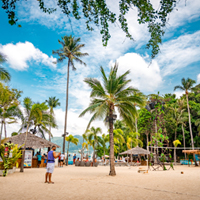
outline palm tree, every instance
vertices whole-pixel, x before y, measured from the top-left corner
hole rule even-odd
[[[193,89],[193,85],[197,82],[196,81],[189,78],[185,80],[185,78],[182,78],[181,83],[182,81],[182,85],[179,85],[174,87],[174,92],[176,89],[180,89],[184,91],[185,91],[187,103],[188,114],[189,120],[189,125],[191,140],[192,146],[193,151],[194,149],[194,145],[193,136],[191,124],[191,120],[190,111],[189,104],[188,95],[189,91]]]
[[[24,144],[24,151],[22,151],[22,156],[20,172],[24,172],[24,163],[25,153],[27,138],[28,131],[30,126],[33,124],[33,121],[36,117],[38,120],[38,121],[42,120],[42,113],[41,106],[38,104],[33,104],[32,100],[30,98],[26,97],[27,98],[24,98],[23,102],[25,110],[25,116],[22,121],[24,126],[25,124],[26,126],[26,134]]]
[[[50,115],[53,116],[54,116],[54,108],[57,108],[55,107],[60,106],[60,104],[59,99],[56,99],[56,97],[49,97],[48,101],[47,99],[46,102],[48,105],[50,109]],[[49,141],[51,141],[51,135],[50,133],[49,136]],[[49,129],[49,130],[51,134],[51,126],[50,124]]]
[[[170,108],[172,111],[172,120],[175,126],[175,137],[174,141],[178,140],[177,139],[177,129],[179,124],[182,124],[185,119],[184,115],[183,117],[185,109],[180,110],[174,106],[175,107],[170,107]],[[175,145],[174,154],[174,162],[176,166],[176,147]]]
[[[109,135],[102,134],[102,137],[98,136],[98,143],[101,144],[102,147],[104,152],[104,160],[105,158],[105,152],[107,148],[106,144],[109,142]]]
[[[14,104],[10,106],[6,107],[5,107],[2,109],[0,109],[0,117],[2,118],[1,125],[1,133],[4,127],[5,138],[7,138],[6,124],[10,124],[17,123],[17,118],[21,118],[22,113],[21,113],[19,108],[17,104],[19,103],[16,102],[14,106]]]
[[[182,117],[181,124],[182,131],[183,137],[183,139],[184,151],[186,146],[185,141],[185,135],[184,126],[186,126],[185,123],[188,119],[188,116],[187,118],[186,114]],[[179,113],[185,106],[185,100],[184,99],[180,99],[177,101],[179,108]],[[186,153],[184,153],[185,158],[186,160]]]
[[[8,71],[1,66],[1,63],[2,65],[5,61],[6,63],[6,58],[5,57],[1,52],[0,55],[0,80],[5,81],[5,82],[10,81],[11,77]]]
[[[76,145],[78,144],[79,140],[72,135],[70,133],[70,135],[65,138],[65,139],[68,143],[67,154],[67,160],[66,165],[68,165],[68,159],[69,147],[70,143],[72,143]]]
[[[81,39],[73,37],[70,35],[71,36],[66,36],[62,37],[62,40],[58,40],[59,44],[63,45],[62,46],[62,48],[53,52],[53,54],[57,54],[59,57],[57,61],[57,62],[61,62],[68,58],[67,78],[66,97],[66,103],[65,118],[63,144],[63,153],[65,153],[65,137],[67,129],[67,119],[68,103],[68,99],[69,81],[69,70],[71,65],[72,69],[72,70],[76,70],[75,66],[74,65],[74,61],[75,61],[86,66],[86,62],[85,64],[80,58],[89,54],[87,53],[83,53],[81,52],[81,48],[85,46],[84,44],[80,44]]]
[[[95,148],[98,142],[98,134],[102,133],[102,131],[100,127],[94,128],[96,127],[91,127],[89,131],[88,129],[86,133],[88,135],[88,139],[90,142],[92,144],[94,153],[93,154],[93,165],[94,167],[95,157]]]
[[[17,116],[18,118],[19,112],[16,112],[16,110],[18,107],[19,103],[18,99],[20,96],[21,91],[19,91],[15,89],[11,89],[7,86],[4,86],[4,84],[0,82],[0,113],[1,123],[0,140],[0,144],[1,142],[1,138],[3,130],[3,124],[4,126],[4,130],[6,130],[5,122],[6,122],[6,118],[11,120],[12,115],[14,116],[12,117]],[[6,131],[5,132],[5,138],[6,136]]]
[[[91,102],[88,108],[85,109],[80,115],[80,117],[84,116],[87,112],[94,113],[90,120],[88,124],[87,129],[88,129],[90,125],[94,120],[99,119],[108,119],[109,124],[110,150],[110,171],[109,175],[116,175],[114,163],[114,151],[113,128],[113,122],[114,118],[115,108],[117,108],[119,113],[121,117],[129,126],[133,128],[133,119],[137,112],[134,103],[142,103],[142,98],[134,96],[134,92],[138,90],[130,86],[126,86],[132,81],[126,78],[130,71],[128,71],[120,76],[117,76],[118,66],[116,63],[113,68],[112,66],[108,77],[106,77],[104,69],[101,66],[100,68],[103,80],[103,86],[100,81],[94,78],[87,78],[84,80],[92,89],[90,97],[91,97]]]
[[[47,128],[48,126],[53,128],[57,128],[57,124],[56,124],[54,116],[48,112],[49,107],[44,103],[39,104],[38,102],[38,107],[39,105],[42,112],[42,117],[41,119],[35,118],[33,121],[33,125],[34,127],[33,132],[37,132],[41,134],[42,136],[42,138],[46,139],[45,134],[45,133],[49,133],[48,134],[50,138],[53,137],[53,136],[49,129]],[[37,130],[38,128],[38,132]]]

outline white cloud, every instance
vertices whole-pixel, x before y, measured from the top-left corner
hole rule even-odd
[[[184,25],[185,23],[190,22],[193,20],[198,19],[200,15],[200,5],[199,0],[195,0],[189,1],[182,0],[177,3],[177,6],[169,16],[169,20],[168,25],[172,28]]]
[[[175,91],[174,94],[176,94],[176,97],[179,98],[186,92],[183,91]]]
[[[130,73],[129,77],[132,81],[132,85],[140,90],[144,92],[152,92],[158,88],[162,83],[162,78],[161,76],[159,67],[156,61],[153,61],[151,65],[149,67],[149,63],[142,57],[138,54],[134,53],[128,53],[123,56],[122,56],[117,59],[117,63],[119,64],[119,70],[118,68],[119,74],[125,73],[124,72],[130,69]],[[110,63],[113,64],[113,62]]]
[[[194,33],[181,36],[176,39],[165,42],[161,47],[161,52],[156,59],[159,65],[162,66],[162,76],[165,76],[176,73],[181,69],[186,67],[195,62],[200,61],[200,56],[199,58],[200,52],[200,31],[198,31]]]
[[[92,115],[86,115],[83,117],[79,118],[80,110],[76,110],[70,109],[68,110],[67,131],[68,132],[73,135],[82,135],[85,131],[91,116]],[[52,129],[52,132],[54,136],[60,136],[63,134],[64,130],[64,126],[65,112],[61,109],[55,109],[54,111],[56,119],[59,129]],[[107,129],[104,124],[103,121],[94,121],[91,126],[97,127],[101,127],[104,133],[107,133]]]
[[[200,74],[198,74],[197,77],[197,82],[199,85],[200,81]]]
[[[22,71],[28,69],[29,67],[28,63],[33,61],[37,63],[37,64],[41,63],[47,66],[54,68],[56,68],[56,65],[52,63],[56,61],[56,59],[51,56],[50,57],[46,54],[41,51],[37,48],[35,48],[33,44],[29,42],[26,41],[25,43],[17,42],[19,43],[15,44],[10,43],[5,45],[1,45],[0,43],[0,52],[2,52],[6,57],[8,63],[11,68]]]

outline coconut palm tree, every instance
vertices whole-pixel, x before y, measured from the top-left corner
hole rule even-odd
[[[174,123],[175,127],[175,137],[174,141],[178,140],[177,139],[177,131],[178,125],[183,123],[183,121],[185,121],[184,113],[185,109],[179,110],[180,109],[176,107],[176,104],[174,107],[170,107],[170,108],[172,112],[172,122]],[[175,145],[174,154],[174,162],[176,166],[176,147]]]
[[[45,134],[45,133],[49,133],[48,134],[50,138],[53,137],[53,136],[49,129],[47,128],[48,126],[53,128],[57,128],[57,124],[56,124],[54,116],[50,114],[47,110],[49,109],[47,105],[45,103],[41,103],[40,106],[40,107],[42,111],[42,119],[35,118],[33,121],[33,125],[34,127],[33,132],[35,132],[36,134],[36,132],[41,134],[42,138],[46,139]]]
[[[129,70],[120,76],[117,75],[118,67],[116,63],[113,68],[112,66],[108,77],[107,77],[103,68],[104,67],[100,67],[102,77],[103,81],[103,85],[98,79],[92,78],[87,78],[84,80],[92,89],[90,97],[91,97],[91,102],[88,108],[85,109],[80,115],[80,117],[84,116],[88,112],[93,113],[93,114],[88,124],[87,129],[88,129],[90,125],[93,121],[97,119],[101,119],[105,120],[106,118],[109,123],[110,153],[110,172],[109,174],[113,176],[116,175],[114,163],[114,151],[113,128],[113,124],[115,109],[117,109],[121,117],[129,126],[133,128],[133,119],[137,112],[134,103],[138,103],[140,104],[144,101],[139,97],[135,97],[134,92],[138,90],[126,85],[130,84],[131,80],[127,80],[127,76],[130,72]]]
[[[9,107],[4,107],[4,109],[0,109],[0,116],[2,120],[1,123],[1,133],[3,129],[4,127],[5,138],[7,138],[7,136],[6,125],[9,124],[17,123],[17,118],[21,119],[22,114],[17,104],[18,104],[17,101],[15,105],[7,106]]]
[[[7,86],[0,82],[0,113],[1,123],[0,140],[0,144],[1,142],[1,138],[3,130],[3,124],[4,126],[4,130],[6,130],[6,126],[5,127],[6,119],[9,118],[10,118],[10,121],[13,114],[13,116],[17,116],[21,113],[17,112],[16,111],[17,107],[18,109],[19,102],[18,100],[20,96],[21,91],[19,91],[15,89],[11,89]],[[6,136],[6,131],[5,132],[5,138]]]
[[[184,126],[186,126],[186,121],[188,121],[188,116],[186,114],[185,112],[183,118],[182,116],[181,125],[183,137],[183,141],[184,149],[184,151],[186,146],[185,141],[185,135]],[[179,108],[179,113],[183,108],[184,110],[185,104],[185,100],[184,99],[180,99],[177,101]],[[184,153],[185,158],[186,160],[186,153]]]
[[[66,96],[66,103],[65,118],[63,144],[63,153],[65,153],[65,136],[67,129],[67,119],[68,103],[68,99],[69,81],[69,75],[70,65],[72,68],[72,70],[76,70],[75,66],[74,65],[74,61],[75,61],[86,66],[86,63],[83,62],[80,58],[81,58],[88,55],[88,53],[82,53],[81,50],[85,45],[84,44],[80,44],[81,39],[73,37],[70,35],[71,36],[66,36],[62,37],[62,40],[58,40],[59,44],[63,45],[62,46],[59,50],[53,51],[53,54],[57,54],[59,57],[57,61],[58,62],[63,62],[67,57],[68,59],[67,77]]]
[[[26,97],[23,101],[23,105],[25,109],[25,116],[22,121],[24,123],[21,125],[25,125],[26,127],[26,134],[24,144],[24,150],[26,149],[27,136],[29,128],[33,123],[34,119],[37,118],[39,122],[41,119],[42,121],[42,113],[41,106],[38,104],[33,104],[32,100],[30,98]],[[22,156],[20,172],[24,172],[24,164],[25,152],[26,151],[22,151]]]
[[[185,92],[187,103],[188,114],[189,120],[189,125],[191,140],[192,146],[193,151],[194,149],[194,145],[193,136],[191,124],[191,120],[190,111],[189,104],[188,95],[189,91],[193,89],[193,87],[196,82],[196,81],[189,78],[188,79],[182,78],[181,83],[182,81],[182,85],[175,86],[174,89],[174,90],[179,89],[184,90],[182,91],[186,91]]]
[[[105,158],[105,152],[107,148],[106,144],[109,142],[109,135],[107,134],[108,135],[102,134],[101,138],[99,135],[98,138],[98,143],[101,144],[102,147],[104,152],[104,160]]]
[[[72,135],[70,133],[70,135],[65,138],[65,139],[68,143],[67,154],[67,158],[66,165],[68,165],[68,161],[69,147],[70,143],[72,143],[76,145],[78,144],[79,140]]]
[[[49,97],[49,99],[45,101],[49,107],[50,109],[50,115],[53,116],[54,116],[54,108],[57,108],[55,107],[60,106],[60,104],[59,99],[56,99],[56,97]],[[49,132],[51,133],[51,124],[49,127]],[[49,136],[49,141],[51,141],[51,135],[50,133]]]
[[[88,134],[88,139],[92,145],[94,153],[93,154],[93,165],[94,167],[95,157],[95,150],[96,146],[98,143],[98,134],[101,134],[102,132],[101,128],[100,127],[94,128],[96,127],[91,127],[90,129],[86,131],[87,136]]]
[[[11,77],[8,71],[2,67],[2,65],[5,61],[6,63],[6,58],[5,57],[1,52],[0,55],[0,80],[2,81],[6,81],[4,82],[10,81]]]

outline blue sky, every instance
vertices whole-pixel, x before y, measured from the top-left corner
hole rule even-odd
[[[70,71],[70,90],[68,127],[68,131],[73,134],[83,134],[90,116],[88,115],[83,118],[78,118],[79,113],[89,104],[89,98],[90,90],[83,82],[84,77],[93,77],[100,78],[99,66],[103,66],[107,72],[112,64],[117,61],[119,65],[119,74],[131,69],[130,77],[132,80],[132,85],[139,89],[146,94],[155,93],[159,91],[161,95],[167,93],[173,93],[174,86],[180,84],[181,78],[185,78],[189,77],[200,83],[200,5],[199,0],[188,1],[185,7],[185,1],[181,0],[177,7],[178,11],[174,10],[170,15],[166,29],[166,33],[161,46],[161,51],[148,68],[149,56],[145,46],[149,38],[149,34],[145,25],[138,25],[137,21],[136,10],[131,10],[127,17],[129,24],[129,29],[136,41],[133,42],[125,38],[125,34],[121,31],[117,24],[109,26],[112,36],[107,47],[102,47],[101,38],[98,28],[93,32],[86,31],[84,21],[77,21],[72,19],[72,29],[67,18],[60,10],[50,15],[44,13],[37,7],[38,1],[30,1],[18,3],[17,14],[20,18],[19,22],[23,28],[8,25],[7,14],[0,8],[0,52],[4,53],[7,57],[8,62],[4,65],[12,75],[12,79],[9,85],[23,91],[22,99],[27,96],[32,98],[36,102],[43,102],[51,96],[55,96],[60,99],[61,106],[55,110],[57,121],[59,128],[52,131],[55,136],[60,136],[63,132],[65,101],[66,79],[66,67],[67,61],[57,65],[52,63],[57,59],[52,53],[52,51],[60,48],[58,41],[62,36],[72,34],[76,37],[81,37],[82,41],[86,45],[82,52],[88,52],[89,56],[83,59],[87,64],[87,68],[76,63],[77,71]],[[18,130],[20,123],[8,127],[8,133]],[[108,0],[108,4],[111,10],[117,12],[118,7]],[[103,127],[104,131],[107,131],[102,122],[98,121],[92,125]],[[155,7],[157,7],[158,0],[152,0]],[[50,6],[54,5],[53,1],[47,1]],[[181,91],[176,91],[177,96],[181,95]]]

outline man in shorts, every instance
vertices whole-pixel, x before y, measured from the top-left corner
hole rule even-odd
[[[51,151],[48,152],[47,159],[47,171],[45,175],[45,183],[53,184],[55,183],[51,181],[51,177],[54,170],[55,164],[55,158],[58,158],[59,157],[61,153],[56,154],[55,149],[56,151],[56,147],[54,146],[53,146]],[[49,178],[49,182],[48,180]]]

